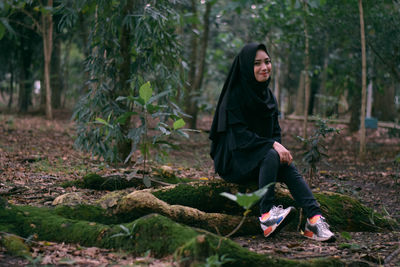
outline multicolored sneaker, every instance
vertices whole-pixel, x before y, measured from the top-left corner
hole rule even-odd
[[[334,241],[335,237],[333,233],[329,230],[329,226],[326,222],[324,217],[320,216],[319,217],[308,219],[307,220],[305,227],[304,235],[305,237],[319,241]]]
[[[291,212],[295,210],[295,208],[293,207],[289,207],[285,209],[280,205],[278,207],[274,206],[273,206],[269,212],[265,213],[260,217],[259,218],[261,227],[264,233],[264,236],[267,237],[269,236],[276,231],[277,232],[281,229],[282,229],[285,224],[281,224],[285,219]],[[284,221],[287,222],[288,220]]]

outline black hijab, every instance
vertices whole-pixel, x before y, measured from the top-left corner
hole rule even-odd
[[[258,50],[263,50],[269,55],[265,45],[254,43],[250,43],[243,47],[239,54],[235,58],[230,69],[228,76],[224,84],[217,106],[210,132],[210,139],[215,140],[219,133],[227,131],[227,110],[239,107],[244,111],[243,114],[246,120],[249,124],[256,125],[261,122],[265,116],[270,116],[272,110],[276,109],[276,103],[272,94],[268,88],[270,78],[265,82],[258,82],[255,77],[254,72],[254,60]]]

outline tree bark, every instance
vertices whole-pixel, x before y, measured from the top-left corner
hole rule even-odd
[[[41,23],[42,29],[43,46],[44,56],[44,76],[46,95],[46,104],[45,108],[46,114],[46,118],[50,120],[53,118],[51,101],[52,97],[51,87],[50,82],[50,68],[52,51],[53,39],[53,22],[51,13],[42,13],[42,25]],[[47,0],[47,6],[51,8],[53,7],[53,0]]]
[[[56,109],[61,107],[61,99],[63,87],[63,76],[61,62],[61,39],[59,38],[55,38],[54,43],[54,48],[52,52],[51,69],[50,71],[51,75],[50,82],[52,90],[52,108]]]
[[[186,87],[185,103],[186,107],[185,110],[191,117],[189,120],[189,125],[191,129],[196,129],[198,111],[198,107],[196,97],[200,96],[200,91],[204,75],[205,63],[207,48],[208,44],[209,32],[210,25],[209,20],[212,5],[210,1],[206,1],[206,8],[205,12],[203,16],[203,34],[200,43],[200,48],[198,47],[199,43],[198,38],[196,32],[199,30],[195,21],[192,25],[192,29],[193,31],[191,39],[191,43],[192,51],[191,49],[190,67],[188,79],[188,83]],[[196,1],[192,0],[192,11],[195,17],[197,13]]]
[[[307,138],[307,130],[308,116],[310,100],[310,94],[311,86],[309,74],[310,68],[309,46],[309,42],[308,27],[306,18],[307,12],[307,1],[305,0],[303,3],[304,16],[303,20],[304,24],[305,46],[305,63],[304,61],[305,69],[305,83],[304,87],[305,93],[304,97],[305,103],[304,111],[303,132],[303,138]]]
[[[326,103],[325,97],[327,92],[326,91],[326,84],[327,80],[328,72],[329,54],[327,41],[325,42],[324,53],[324,60],[323,69],[321,74],[321,78],[319,90],[319,93],[321,97],[319,98],[318,99],[316,107],[317,113],[321,114],[323,116],[321,117],[326,117]]]
[[[365,142],[366,136],[365,124],[366,108],[366,53],[365,36],[365,32],[363,12],[362,0],[358,0],[359,13],[360,17],[360,28],[361,40],[362,62],[362,84],[361,107],[361,116],[360,121],[361,119],[360,130],[360,144],[359,155],[362,161],[363,159],[364,161],[366,150],[366,140]]]
[[[31,86],[27,86],[31,84],[31,72],[30,70],[32,55],[33,52],[30,46],[23,44],[26,42],[25,38],[21,38],[21,44],[20,46],[22,51],[21,56],[22,54],[22,63],[21,61],[22,67],[19,76],[18,81],[19,85],[18,100],[18,112],[24,113],[28,111],[28,108],[31,103]]]
[[[304,114],[304,102],[305,84],[304,79],[305,81],[305,70],[301,71],[299,81],[299,85],[297,91],[296,99],[295,114],[298,115]]]
[[[118,96],[128,96],[130,92],[130,86],[129,82],[131,74],[131,31],[128,25],[123,25],[120,38],[120,52],[123,59],[122,63],[119,67],[119,91],[115,93],[115,98]],[[130,153],[132,148],[132,144],[131,140],[127,139],[123,139],[118,141],[117,145],[118,151],[118,155],[123,162],[128,157]],[[123,19],[133,13],[134,8],[138,6],[137,0],[128,0],[124,9]],[[129,117],[125,124],[121,126],[121,130],[125,136],[127,135],[131,126],[131,121]],[[132,27],[134,30],[135,26]]]
[[[14,85],[14,69],[13,60],[10,60],[9,70],[11,75],[10,74],[9,89],[9,98],[8,105],[7,105],[9,112],[11,109],[13,101]]]

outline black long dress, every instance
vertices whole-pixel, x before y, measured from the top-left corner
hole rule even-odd
[[[269,80],[261,83],[256,81],[254,73],[254,61],[257,50],[262,49],[268,54],[265,46],[261,44],[249,44],[244,47],[234,61],[220,96],[209,136],[212,141],[210,154],[214,161],[215,169],[220,176],[229,182],[246,183],[258,178],[259,188],[275,182],[284,182],[295,200],[309,218],[317,214],[322,214],[318,204],[306,182],[293,164],[281,163],[278,153],[272,148],[275,141],[281,144],[281,130],[278,120],[278,111],[276,99],[268,88]],[[267,192],[260,201],[260,215],[270,210],[274,203],[274,186],[270,186]]]
[[[210,133],[210,138],[212,141],[210,154],[214,161],[215,171],[226,180],[234,182],[241,176],[245,175],[255,169],[263,158],[268,150],[270,150],[275,141],[281,143],[281,131],[278,120],[278,106],[276,100],[268,86],[270,79],[265,82],[257,82],[254,75],[254,60],[257,50],[262,49],[268,54],[265,45],[252,43],[244,47],[235,59],[230,70],[228,77],[223,87],[214,117]]]

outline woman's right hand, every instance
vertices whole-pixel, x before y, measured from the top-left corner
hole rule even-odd
[[[273,145],[273,147],[277,152],[279,155],[281,164],[282,163],[287,163],[289,166],[293,160],[293,158],[289,150],[287,150],[284,146],[279,143],[275,141]]]

